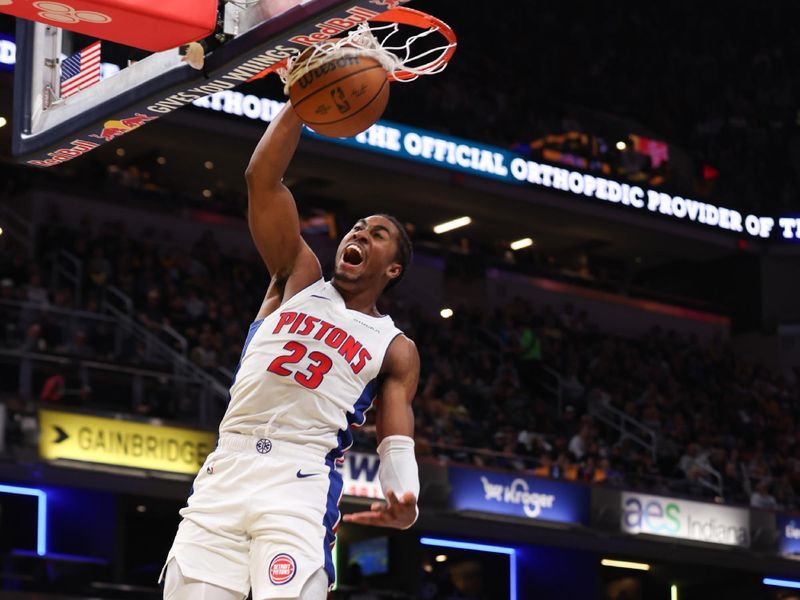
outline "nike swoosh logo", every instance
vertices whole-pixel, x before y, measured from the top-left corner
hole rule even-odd
[[[296,474],[297,478],[305,478],[317,475],[319,475],[319,473],[302,473],[300,469],[299,469]]]

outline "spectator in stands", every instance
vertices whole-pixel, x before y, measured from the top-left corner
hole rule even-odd
[[[155,287],[151,287],[146,296],[146,305],[139,314],[139,318],[143,325],[153,332],[157,332],[161,330],[164,324],[165,319],[162,309],[162,302],[161,293],[159,289]]]
[[[78,358],[88,358],[95,355],[95,351],[88,343],[88,336],[85,330],[79,329],[74,334],[72,339],[64,349],[64,352]]]
[[[63,397],[66,384],[64,376],[59,372],[55,372],[46,379],[40,393],[39,399],[44,402],[51,402],[55,403],[61,401]]]
[[[45,352],[48,348],[48,344],[42,333],[42,326],[38,323],[33,323],[27,328],[25,338],[20,349],[24,352]]]
[[[47,290],[43,287],[41,275],[39,273],[33,272],[29,278],[27,288],[27,296],[26,298],[29,302],[39,304],[48,304],[48,295]]]
[[[194,363],[205,369],[214,369],[217,365],[217,352],[214,346],[212,336],[210,332],[207,331],[200,336],[200,341],[199,345],[193,348],[190,356]]]
[[[105,256],[104,250],[102,246],[96,246],[93,251],[92,259],[88,262],[88,274],[89,278],[96,286],[101,287],[108,283],[112,273],[111,263]]]
[[[680,459],[678,467],[687,479],[695,479],[711,470],[711,466],[708,457],[708,453],[703,451],[698,443],[691,443],[687,446],[685,454]]]
[[[573,458],[577,461],[581,461],[586,454],[589,445],[591,441],[591,429],[589,424],[584,423],[581,427],[578,433],[573,436],[569,443],[568,449]]]
[[[747,495],[745,492],[740,472],[736,463],[729,459],[725,464],[724,468],[721,473],[722,477],[723,493],[724,497],[730,501],[742,503],[747,503]]]
[[[16,295],[14,289],[14,284],[13,280],[9,277],[4,277],[0,282],[0,300],[12,300],[16,298]]]
[[[750,505],[757,508],[770,509],[775,509],[778,507],[777,502],[774,496],[770,494],[770,481],[762,478],[757,484],[750,498]]]
[[[783,509],[790,509],[795,507],[799,504],[797,503],[798,495],[794,488],[791,478],[788,473],[784,473],[775,481],[774,488],[774,494],[776,502],[778,508]]]

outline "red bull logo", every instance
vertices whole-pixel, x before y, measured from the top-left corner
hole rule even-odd
[[[40,160],[30,160],[26,163],[35,166],[47,167],[57,165],[82,155],[96,147],[100,144],[79,139],[70,142],[69,148],[60,148],[47,154],[48,158]]]
[[[316,24],[316,30],[308,35],[298,35],[289,39],[289,42],[299,44],[306,46],[312,46],[317,43],[338,35],[342,32],[347,30],[380,14],[364,7],[355,6],[345,11],[348,16],[341,18],[332,18]]]
[[[89,134],[89,137],[103,140],[108,142],[124,134],[137,128],[146,123],[157,119],[157,117],[152,117],[140,113],[136,113],[131,117],[119,120],[113,120],[105,121],[102,131],[98,134]]]

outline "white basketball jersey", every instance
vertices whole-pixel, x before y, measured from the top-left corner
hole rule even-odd
[[[251,325],[230,392],[230,403],[220,425],[220,433],[262,434],[274,439],[312,445],[339,455],[352,444],[351,424],[363,425],[365,412],[371,405],[377,390],[377,377],[389,345],[400,332],[388,316],[374,317],[347,308],[342,297],[331,283],[320,279],[291,298],[266,318]]]

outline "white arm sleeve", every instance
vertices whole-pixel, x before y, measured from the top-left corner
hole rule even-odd
[[[384,496],[387,494],[387,490],[391,489],[399,499],[405,492],[412,492],[417,500],[419,497],[420,487],[418,469],[414,452],[414,441],[411,437],[402,435],[394,435],[383,438],[377,449],[380,458],[379,479]]]

